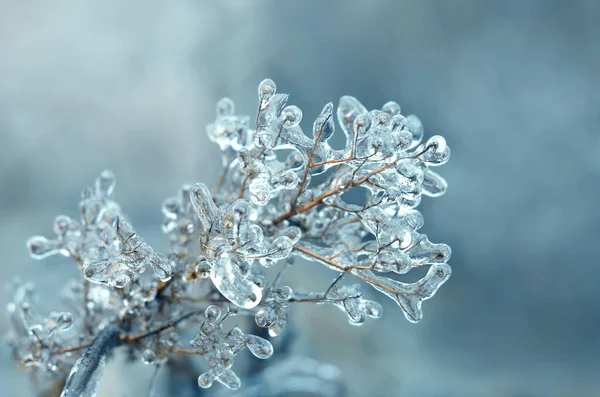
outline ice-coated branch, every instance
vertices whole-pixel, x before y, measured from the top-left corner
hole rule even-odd
[[[83,354],[75,363],[72,368],[60,397],[95,397],[101,376],[104,369],[107,356],[110,352],[118,343],[119,327],[107,327],[99,332],[91,345],[87,347]]]
[[[215,120],[207,126],[208,138],[219,146],[223,167],[214,190],[202,183],[184,184],[175,196],[164,200],[162,230],[171,242],[169,252],[159,253],[142,238],[113,199],[115,176],[104,170],[93,186],[84,190],[79,205],[79,221],[61,214],[54,221],[54,238],[34,236],[27,243],[31,256],[38,260],[57,253],[74,259],[82,278],[69,282],[62,296],[70,311],[51,313],[47,318],[34,314],[32,286],[20,285],[9,308],[14,330],[11,339],[15,359],[29,367],[37,383],[65,375],[72,368],[63,396],[92,395],[109,349],[124,344],[140,361],[157,366],[174,361],[177,356],[202,356],[208,365],[198,377],[198,386],[206,389],[216,382],[235,390],[243,382],[233,369],[235,355],[247,348],[257,359],[268,359],[275,350],[270,340],[285,331],[291,305],[316,303],[334,306],[343,312],[350,324],[357,325],[382,316],[383,306],[376,300],[379,293],[396,303],[410,322],[422,320],[422,302],[432,297],[451,275],[449,245],[431,242],[421,231],[425,221],[417,208],[423,196],[438,197],[446,191],[447,183],[432,168],[447,163],[451,152],[443,136],[432,136],[423,143],[424,127],[415,115],[403,115],[397,102],[387,102],[379,109],[369,110],[354,97],[344,95],[337,103],[327,102],[304,133],[302,126],[303,113],[298,107],[288,104],[289,95],[278,93],[274,82],[267,79],[259,84],[256,118],[237,115],[233,101],[225,97],[217,103]],[[282,275],[297,257],[323,265],[338,275],[325,291],[306,293],[301,285],[282,285]],[[402,282],[402,275],[423,266],[429,269],[417,282]],[[256,335],[242,331],[250,320],[264,330]],[[293,382],[282,382],[286,387],[267,390],[310,390]],[[345,145],[335,150],[329,143],[341,131]],[[329,380],[312,375],[305,377],[316,385],[327,385]],[[181,342],[183,330],[192,330],[196,336],[189,342]],[[266,270],[273,267],[280,269],[273,278]],[[233,327],[226,320],[235,316],[240,320]]]

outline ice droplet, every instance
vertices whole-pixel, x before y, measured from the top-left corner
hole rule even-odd
[[[416,151],[421,154],[417,157],[423,162],[428,165],[438,166],[444,164],[449,160],[450,156],[450,149],[446,143],[446,140],[441,136],[436,135],[430,138],[425,144],[420,146]]]
[[[247,335],[247,346],[251,353],[258,358],[263,359],[268,359],[273,353],[273,347],[271,343],[267,340],[263,338],[259,337],[255,335]]]
[[[142,355],[141,359],[143,363],[149,365],[149,364],[153,364],[156,360],[157,356],[154,350],[150,349],[145,349]]]
[[[299,125],[302,119],[302,111],[296,106],[292,105],[286,107],[282,110],[281,117],[286,128],[290,128]]]
[[[216,108],[216,112],[218,117],[230,116],[234,115],[235,110],[235,106],[233,101],[229,98],[223,98],[217,102]]]
[[[225,254],[213,266],[211,270],[211,279],[216,288],[230,301],[236,305],[248,309],[250,309],[258,305],[262,297],[262,290],[255,284],[244,278],[238,266],[233,263]]]
[[[61,241],[57,240],[50,240],[42,236],[32,236],[27,242],[27,247],[29,251],[32,258],[37,259],[42,259],[55,254],[59,253],[62,246]]]
[[[273,80],[269,79],[265,79],[259,83],[258,90],[258,95],[260,100],[268,100],[276,91],[276,85]]]
[[[391,116],[399,115],[401,113],[401,109],[397,102],[391,101],[389,101],[382,106],[382,111],[383,111],[387,113]]]

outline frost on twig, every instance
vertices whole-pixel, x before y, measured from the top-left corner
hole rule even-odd
[[[164,201],[162,230],[168,237],[171,249],[166,254],[156,252],[134,229],[112,197],[116,179],[110,171],[104,171],[93,186],[84,190],[80,204],[79,221],[63,215],[56,217],[53,238],[34,236],[27,242],[32,258],[41,259],[57,253],[73,259],[81,271],[81,280],[69,282],[63,297],[71,312],[52,313],[46,318],[33,314],[31,286],[19,286],[9,308],[14,327],[11,342],[16,359],[32,369],[36,378],[57,378],[71,372],[63,396],[78,393],[93,396],[105,355],[93,353],[107,335],[144,363],[159,366],[179,355],[204,358],[207,366],[198,378],[199,387],[208,388],[216,381],[234,390],[241,386],[241,377],[232,370],[235,356],[246,348],[260,360],[271,357],[274,345],[262,336],[247,334],[242,330],[249,320],[274,339],[286,329],[289,307],[295,304],[329,304],[343,311],[351,324],[358,325],[382,315],[383,306],[361,287],[368,285],[397,304],[410,322],[422,320],[422,301],[431,298],[450,275],[450,248],[445,244],[431,242],[421,231],[425,221],[417,208],[423,196],[438,197],[448,189],[445,180],[432,169],[447,162],[451,152],[442,136],[434,136],[423,142],[424,129],[416,115],[403,116],[399,105],[392,101],[375,110],[367,110],[355,97],[343,96],[336,107],[328,102],[316,117],[308,133],[301,128],[302,110],[288,103],[288,95],[279,93],[271,79],[259,84],[256,117],[237,116],[233,101],[227,98],[218,101],[216,118],[207,128],[208,138],[217,144],[222,154],[223,167],[214,190],[201,183],[183,185],[176,195]],[[296,285],[281,285],[281,275],[297,256],[329,268],[339,275],[324,292],[309,292]],[[416,267],[429,267],[422,279],[409,283],[398,279]],[[346,143],[342,149],[333,149],[329,142],[339,129]],[[190,342],[182,341],[183,330],[193,330],[196,335]],[[269,279],[267,269],[278,266],[277,277]],[[225,325],[234,315],[239,320],[236,326]]]

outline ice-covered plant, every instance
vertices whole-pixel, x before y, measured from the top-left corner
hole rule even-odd
[[[53,238],[34,236],[27,243],[31,255],[38,260],[57,253],[74,259],[83,277],[66,285],[64,296],[70,310],[41,317],[34,311],[34,292],[31,284],[18,284],[9,310],[15,330],[10,340],[16,359],[31,370],[38,384],[47,385],[46,380],[64,380],[63,396],[94,396],[105,360],[114,347],[127,346],[130,356],[156,366],[187,355],[202,355],[206,361],[206,370],[198,376],[199,387],[208,388],[216,381],[235,390],[241,383],[232,366],[236,354],[246,348],[259,359],[268,359],[274,351],[269,339],[278,336],[286,327],[289,306],[304,302],[334,305],[343,311],[352,325],[382,316],[382,304],[366,298],[361,287],[366,284],[394,301],[411,323],[422,318],[421,301],[431,298],[450,275],[450,247],[430,242],[419,230],[423,225],[423,217],[416,209],[423,195],[434,197],[444,194],[447,184],[431,167],[445,164],[451,153],[443,137],[435,135],[422,144],[423,127],[416,115],[402,116],[398,103],[388,102],[379,110],[368,111],[355,97],[343,96],[336,110],[331,102],[324,106],[312,125],[312,133],[306,135],[300,127],[302,112],[297,106],[287,105],[288,95],[278,93],[272,80],[264,80],[258,87],[259,102],[255,119],[236,115],[233,102],[226,98],[218,101],[216,120],[207,127],[208,137],[220,147],[224,167],[214,190],[201,183],[183,186],[178,194],[164,201],[162,230],[169,237],[171,249],[167,254],[158,253],[137,233],[112,197],[115,179],[111,171],[103,171],[93,186],[83,191],[79,221],[64,215],[56,217]],[[339,274],[326,290],[321,292],[302,291],[302,286],[281,284],[281,276],[296,256],[319,263]],[[405,283],[393,276],[421,266],[429,266],[427,274],[417,282]],[[345,146],[334,150],[329,143],[337,127],[345,136]],[[262,336],[243,332],[243,326],[267,329]],[[239,327],[226,325],[231,317],[238,316]],[[196,334],[185,341],[183,336],[191,330]],[[267,269],[279,266],[270,278]],[[150,266],[152,274],[143,273]]]

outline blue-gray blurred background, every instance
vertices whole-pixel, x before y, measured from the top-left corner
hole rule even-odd
[[[600,288],[600,129],[600,1],[539,0],[365,1],[154,1],[0,0],[0,242],[2,281],[17,276],[35,281],[50,309],[65,278],[77,275],[75,267],[62,258],[37,263],[27,257],[24,242],[31,234],[50,234],[53,216],[62,212],[76,217],[79,191],[107,167],[118,175],[116,196],[139,230],[154,246],[167,247],[159,231],[161,201],[185,182],[214,182],[221,163],[216,147],[208,141],[203,127],[214,118],[214,102],[225,95],[235,99],[239,113],[255,113],[257,82],[268,76],[303,109],[306,127],[325,103],[345,94],[356,96],[371,109],[395,99],[406,112],[420,115],[427,135],[442,134],[452,147],[452,160],[439,170],[449,181],[449,192],[442,198],[422,202],[429,237],[452,245],[453,277],[425,307],[424,321],[415,325],[407,322],[399,309],[386,301],[384,317],[359,328],[348,326],[341,312],[320,306],[293,312],[299,335],[296,350],[337,366],[343,371],[352,397],[382,396],[459,397],[600,396]],[[118,360],[109,366],[101,396],[143,397],[151,371],[141,366],[128,369],[133,376],[122,377],[123,364]],[[2,347],[0,361],[1,396],[30,396],[26,375],[17,371],[7,349]]]

